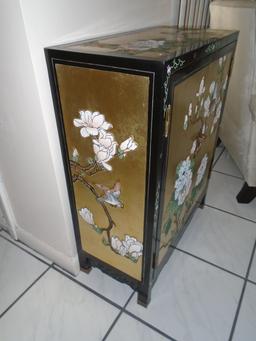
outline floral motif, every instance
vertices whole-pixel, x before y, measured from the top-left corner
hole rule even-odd
[[[188,116],[192,116],[192,109],[193,107],[191,102],[189,105],[188,114]]]
[[[116,153],[117,143],[114,138],[113,134],[105,132],[106,131],[101,131],[97,140],[93,138],[93,148],[95,155],[96,162],[102,165],[106,170],[110,171],[112,170],[112,166],[107,163],[109,161],[113,158]]]
[[[209,95],[206,100],[204,102],[204,117],[208,117],[210,113],[210,107],[211,101]]]
[[[106,122],[105,119],[104,115],[99,113],[100,112],[92,112],[88,110],[85,111],[81,110],[83,111],[79,111],[80,117],[80,119],[74,119],[73,122],[76,127],[82,127],[80,131],[81,135],[85,138],[91,135],[92,136],[97,136],[101,130],[107,130],[113,127],[110,123]]]
[[[93,216],[92,212],[88,209],[87,208],[83,208],[79,210],[79,213],[84,220],[89,224],[91,225],[95,225],[94,222]]]
[[[112,189],[102,184],[93,184],[88,181],[86,175],[90,176],[104,169],[108,171],[112,171],[112,167],[108,162],[116,156],[123,158],[128,152],[136,149],[138,145],[135,141],[133,136],[131,136],[121,143],[117,151],[118,144],[113,134],[106,130],[113,128],[112,124],[105,121],[105,116],[98,112],[92,112],[88,110],[79,111],[80,117],[73,120],[74,126],[81,128],[80,133],[84,138],[92,136],[92,145],[95,156],[87,158],[88,166],[83,166],[78,163],[79,158],[79,154],[76,148],[73,149],[70,163],[74,170],[73,177],[73,181],[80,181],[89,189],[94,196],[97,202],[103,209],[108,220],[108,227],[100,227],[95,224],[92,212],[87,208],[83,208],[79,210],[80,216],[90,225],[93,230],[99,234],[106,233],[107,240],[103,237],[103,241],[104,245],[108,246],[117,253],[128,258],[136,263],[138,259],[142,254],[142,244],[134,238],[126,235],[125,240],[121,241],[117,236],[110,237],[110,232],[116,225],[108,209],[108,205],[118,208],[123,208],[124,206],[120,199],[121,189],[121,183],[117,180]],[[103,191],[100,195],[98,192],[97,187]]]
[[[151,49],[155,49],[160,47],[164,45],[165,43],[165,41],[163,40],[156,40],[150,39],[148,40],[141,40],[129,43],[127,46],[127,49],[142,51],[150,50]]]
[[[192,168],[190,157],[188,156],[186,160],[181,161],[178,165],[176,171],[178,177],[175,182],[175,192],[174,197],[176,201],[177,201],[179,206],[183,204],[189,192],[192,182],[192,175],[193,175],[191,166]]]
[[[183,126],[184,130],[187,130],[189,121],[188,116],[189,115],[185,115],[184,122]]]
[[[202,80],[201,80],[199,88],[198,93],[196,93],[197,98],[198,97],[204,94],[205,90],[205,77],[203,76]]]
[[[224,91],[226,90],[227,86],[228,79],[228,75],[226,75],[224,82],[222,87]]]
[[[111,239],[111,245],[114,250],[119,254],[122,256],[125,256],[134,260],[135,261],[137,261],[140,256],[142,256],[143,246],[140,242],[136,240],[136,238],[126,235],[124,240],[122,241],[116,236],[112,236]]]
[[[119,152],[124,156],[126,156],[126,153],[130,151],[135,150],[138,146],[138,144],[134,141],[134,137],[132,136],[130,137],[120,144],[119,148]]]
[[[127,252],[126,248],[122,241],[117,237],[116,236],[112,236],[111,239],[111,245],[114,250],[119,254],[122,256],[125,256]]]
[[[208,161],[208,156],[209,155],[205,154],[201,161],[200,165],[197,171],[197,176],[195,186],[198,186],[201,182],[204,176],[206,169]]]
[[[212,81],[210,85],[209,90],[210,94],[213,95],[215,90],[216,82],[214,81]]]
[[[194,140],[191,148],[191,152],[189,153],[194,154],[195,150],[196,152],[197,144],[197,140]]]
[[[217,106],[216,112],[215,115],[213,122],[213,125],[215,125],[219,119],[221,114],[222,104],[222,102],[219,102]]]
[[[79,158],[79,154],[77,149],[75,148],[74,147],[72,154],[72,160],[76,162],[78,162]]]

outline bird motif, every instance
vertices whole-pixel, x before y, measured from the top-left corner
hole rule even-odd
[[[121,193],[121,186],[120,182],[116,182],[113,188],[109,188],[104,185],[100,184],[96,184],[97,187],[101,189],[104,193],[102,196],[97,199],[98,201],[107,203],[114,207],[123,208],[124,206],[122,202],[121,202],[119,198]]]

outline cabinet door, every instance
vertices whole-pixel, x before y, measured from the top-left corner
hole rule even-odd
[[[141,281],[144,229],[144,213],[145,205],[148,119],[150,78],[143,75],[104,70],[60,64],[55,65],[62,112],[61,116],[65,133],[67,151],[72,179],[72,191],[75,203],[74,211],[76,216],[82,251],[125,273],[136,280]]]
[[[164,188],[163,211],[161,225],[161,232],[158,261],[159,265],[166,254],[170,245],[174,244],[179,232],[196,204],[202,200],[206,190],[211,165],[214,155],[214,151],[218,128],[226,91],[231,58],[231,52],[201,69],[176,85],[174,88],[172,104],[172,115],[169,136],[169,140],[165,186]]]

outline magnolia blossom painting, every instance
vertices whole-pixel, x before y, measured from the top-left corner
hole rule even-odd
[[[187,110],[184,114],[183,128],[187,136],[191,138],[191,144],[186,156],[176,164],[175,175],[172,194],[166,206],[164,215],[165,221],[162,228],[163,238],[171,231],[175,234],[182,222],[186,212],[191,208],[195,200],[200,194],[206,175],[210,157],[206,151],[199,159],[203,147],[207,150],[206,142],[208,144],[211,135],[215,132],[221,115],[224,98],[228,80],[228,76],[224,74],[225,65],[226,61],[226,57],[221,57],[216,64],[217,71],[216,78],[209,81],[209,77],[203,74],[193,95],[187,106]],[[167,247],[171,239],[161,245],[161,247]],[[171,233],[168,237],[172,238]]]
[[[74,182],[79,181],[93,194],[97,203],[101,206],[108,221],[108,226],[104,227],[97,224],[97,219],[89,209],[88,207],[82,207],[79,211],[80,216],[96,233],[104,235],[102,239],[103,244],[111,249],[114,253],[127,258],[136,263],[141,255],[142,256],[143,247],[142,243],[135,238],[126,234],[122,240],[117,236],[112,235],[112,230],[116,225],[109,211],[108,206],[114,207],[120,209],[124,207],[121,197],[121,183],[117,180],[113,185],[113,187],[109,187],[103,184],[93,184],[87,179],[91,176],[101,171],[112,172],[111,160],[117,158],[121,160],[125,158],[127,154],[137,149],[138,145],[133,136],[130,136],[119,144],[116,140],[114,134],[110,131],[113,127],[112,123],[107,122],[104,115],[97,111],[81,110],[78,117],[73,120],[74,126],[80,129],[80,134],[82,138],[90,138],[92,143],[92,149],[95,155],[87,159],[88,164],[84,166],[79,163],[79,153],[76,147],[73,148],[72,155],[70,162],[72,171],[72,177]]]

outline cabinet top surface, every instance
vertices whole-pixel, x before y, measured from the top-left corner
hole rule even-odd
[[[67,44],[51,47],[54,49],[73,52],[77,52],[81,53],[103,55],[119,57],[151,60],[162,61],[174,58],[195,50],[199,48],[213,43],[219,40],[226,39],[233,37],[231,41],[236,39],[237,33],[236,31],[224,30],[213,30],[209,29],[205,30],[184,30],[169,26],[158,26],[149,28],[92,39],[91,40],[79,41]]]

